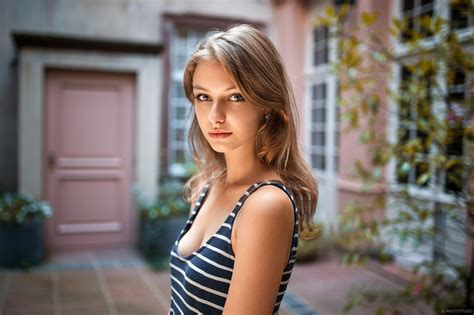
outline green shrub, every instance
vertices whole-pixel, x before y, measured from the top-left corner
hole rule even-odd
[[[0,222],[15,224],[21,224],[30,220],[45,219],[52,216],[53,210],[47,202],[43,201],[39,201],[30,196],[25,194],[4,193],[0,195]]]
[[[140,197],[140,192],[137,188],[135,191],[136,202],[138,207],[140,218],[146,220],[157,220],[165,218],[177,217],[185,215],[189,213],[189,204],[183,198],[182,193],[183,183],[180,179],[167,177],[164,177],[161,181],[159,194],[153,201],[147,201]]]

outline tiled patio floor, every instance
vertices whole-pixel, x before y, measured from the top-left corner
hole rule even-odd
[[[169,284],[170,279],[167,270],[157,272],[150,270],[133,250],[107,250],[57,254],[49,258],[47,263],[30,271],[0,271],[0,315],[145,315],[168,314],[170,293]],[[293,276],[281,307],[280,315],[299,314],[340,314],[345,300],[345,296],[352,284],[359,283],[369,287],[395,288],[397,283],[365,268],[339,266],[336,260],[332,259],[327,261],[295,266]],[[409,309],[406,314],[428,314],[425,309]],[[368,309],[360,309],[349,313],[358,315],[374,313]]]

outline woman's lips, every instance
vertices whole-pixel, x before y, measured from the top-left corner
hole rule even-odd
[[[218,139],[222,139],[227,137],[231,135],[232,134],[231,132],[221,133],[213,133],[209,132],[208,134],[209,134],[211,138]]]

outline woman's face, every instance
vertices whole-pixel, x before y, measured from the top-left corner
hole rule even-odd
[[[243,96],[219,63],[217,61],[209,59],[201,59],[198,63],[195,69],[192,80],[193,84],[194,104],[197,119],[202,132],[211,146],[216,152],[225,153],[244,146],[248,148],[255,145],[257,131],[260,123],[263,117],[263,112],[259,110],[252,104],[243,99]],[[213,132],[220,131],[227,133],[219,136],[212,135]]]

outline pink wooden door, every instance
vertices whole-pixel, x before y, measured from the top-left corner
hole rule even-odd
[[[119,247],[133,243],[135,215],[134,214],[131,195],[134,109],[134,75],[78,71],[49,70],[46,74],[45,113],[44,136],[45,144],[44,159],[45,197],[52,205],[55,211],[53,218],[47,223],[46,240],[49,249],[77,249]]]

